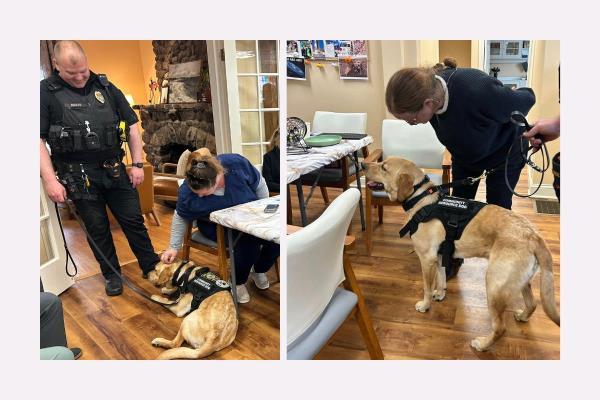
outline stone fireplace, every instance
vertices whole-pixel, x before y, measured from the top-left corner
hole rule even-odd
[[[179,157],[186,149],[193,150],[206,146],[212,153],[216,155],[216,149],[212,109],[211,105],[207,103],[180,103],[178,104],[161,104],[142,106],[133,106],[141,111],[142,128],[145,130],[142,136],[147,161],[154,166],[155,171],[160,171],[163,163],[177,163]]]
[[[183,41],[170,40],[158,41],[152,41],[155,58],[155,64],[156,74],[160,88],[164,79],[172,81],[169,77],[169,72],[180,71],[189,65],[195,65],[196,69],[193,75],[200,75],[191,77],[193,84],[197,86],[198,96],[193,97],[199,101],[180,103],[171,102],[159,104],[137,105],[132,108],[140,111],[143,134],[144,150],[146,154],[146,161],[153,165],[156,172],[161,171],[163,163],[177,163],[180,155],[187,149],[191,151],[206,146],[212,153],[216,155],[216,147],[207,63],[206,41],[181,40]],[[180,96],[172,96],[168,97],[180,98]],[[184,76],[181,80],[189,79]]]

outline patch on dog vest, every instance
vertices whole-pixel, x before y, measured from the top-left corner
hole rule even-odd
[[[223,280],[216,274],[208,270],[208,268],[203,268],[199,274],[190,282],[188,284],[188,290],[193,294],[193,298],[191,306],[191,311],[197,309],[202,301],[211,296],[221,291],[229,290],[230,286],[229,283]]]
[[[437,204],[442,207],[452,210],[461,211],[465,211],[469,209],[469,200],[453,197],[447,196],[449,197],[443,197]]]

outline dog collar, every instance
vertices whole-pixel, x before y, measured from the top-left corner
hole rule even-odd
[[[424,197],[434,193],[438,190],[438,186],[432,186],[417,196],[413,198],[410,197],[401,204],[405,211],[410,210],[414,205]],[[411,196],[421,187],[426,183],[430,182],[430,178],[426,174],[422,181],[417,184],[413,186],[413,191]]]

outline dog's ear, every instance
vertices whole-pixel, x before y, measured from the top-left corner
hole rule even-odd
[[[157,284],[162,285],[166,284],[171,278],[174,271],[174,269],[170,266],[166,266],[160,273],[157,280]]]
[[[397,201],[402,202],[408,198],[412,194],[413,190],[413,180],[411,176],[407,174],[399,173],[397,180]]]

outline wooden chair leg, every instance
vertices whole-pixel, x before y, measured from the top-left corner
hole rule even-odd
[[[290,184],[286,185],[287,191],[287,224],[289,225],[293,225],[292,208],[291,198],[290,191]]]
[[[327,188],[324,186],[320,186],[321,193],[324,200],[325,204],[329,204],[330,202],[328,195]]]
[[[187,223],[187,228],[186,233],[184,237],[184,241],[183,246],[181,251],[182,253],[182,259],[185,260],[189,260],[190,254],[191,241],[192,227],[192,223]]]
[[[344,282],[344,287],[349,290],[355,293],[358,297],[356,317],[358,325],[368,350],[371,359],[380,360],[384,359],[382,351],[371,321],[365,301],[359,288],[348,256],[344,253],[344,270],[346,279]]]
[[[153,208],[153,210],[150,213],[155,221],[157,226],[161,226],[160,220],[159,219],[156,213]]]
[[[368,188],[366,190],[366,200],[365,204],[366,216],[365,215],[366,223],[366,246],[367,254],[370,255],[372,250],[372,238],[373,234],[372,217],[372,197],[370,192]]]
[[[383,210],[384,212],[383,206],[379,205],[378,208],[378,214],[379,224],[383,224]]]

